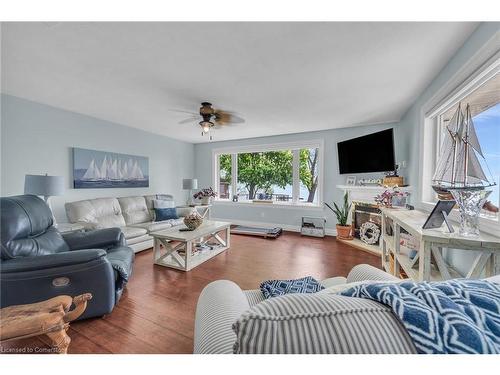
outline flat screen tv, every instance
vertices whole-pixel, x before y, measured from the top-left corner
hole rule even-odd
[[[338,152],[339,166],[340,174],[358,173],[379,172],[391,171],[395,169],[394,141],[393,136],[393,129],[390,129],[337,143]]]

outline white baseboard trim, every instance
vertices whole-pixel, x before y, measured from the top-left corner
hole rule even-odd
[[[211,217],[210,220],[231,222],[234,225],[253,226],[269,228],[280,227],[286,231],[296,232],[300,233],[300,226],[296,225],[281,224],[277,223],[260,222],[252,221],[236,220],[232,219],[220,218]],[[331,236],[337,236],[336,229],[329,228],[325,228],[326,235]]]

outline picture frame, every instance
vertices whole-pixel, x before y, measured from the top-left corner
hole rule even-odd
[[[454,200],[439,200],[428,217],[422,228],[425,229],[433,229],[440,228],[444,222],[448,228],[449,232],[452,233],[455,231],[448,221],[448,216],[457,202]]]
[[[149,161],[148,157],[96,150],[78,148],[73,147],[73,185],[75,189],[117,188],[140,188],[149,187]]]
[[[346,185],[349,186],[355,186],[356,184],[356,176],[347,176],[346,179]]]

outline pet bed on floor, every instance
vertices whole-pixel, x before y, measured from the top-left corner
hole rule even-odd
[[[282,234],[282,228],[274,227],[276,228],[265,228],[245,226],[238,225],[231,228],[231,234],[238,234],[247,235],[258,236],[266,238],[276,238]]]

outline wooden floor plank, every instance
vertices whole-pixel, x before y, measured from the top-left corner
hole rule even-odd
[[[255,289],[265,279],[296,278],[310,275],[318,279],[336,276],[345,276],[355,264],[367,263],[380,268],[380,258],[337,241],[332,237],[321,238],[303,237],[296,233],[286,232],[276,240],[238,235],[232,235],[230,249],[186,273],[153,264],[151,249],[135,255],[134,273],[118,305],[110,315],[102,318],[90,319],[72,324],[68,333],[72,340],[68,353],[191,353],[193,345],[194,318],[197,299],[202,290],[209,282],[221,279],[228,279],[234,281],[244,289]],[[36,338],[7,343],[6,349],[11,348],[50,348],[41,340]]]

